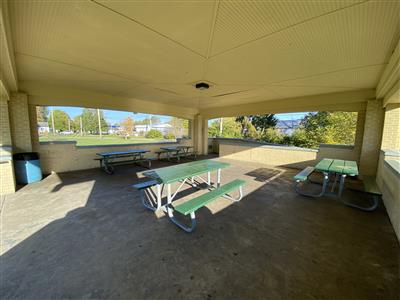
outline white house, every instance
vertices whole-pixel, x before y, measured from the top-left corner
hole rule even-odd
[[[173,126],[169,124],[165,123],[164,124],[148,125],[135,125],[135,130],[137,134],[143,135],[147,133],[149,131],[153,129],[159,131],[164,135],[172,131],[173,130]]]
[[[49,130],[50,132],[49,126],[47,122],[38,122],[37,127],[39,135],[49,133]]]

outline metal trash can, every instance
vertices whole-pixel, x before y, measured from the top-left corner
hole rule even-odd
[[[40,164],[39,155],[37,152],[28,152],[24,153],[18,153],[13,155],[14,164],[15,170],[16,182],[19,184],[27,184],[39,181],[42,179],[42,173]]]

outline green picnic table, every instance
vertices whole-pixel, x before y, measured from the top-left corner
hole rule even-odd
[[[300,194],[311,197],[320,197],[326,194],[336,195],[341,197],[343,192],[345,180],[347,176],[356,176],[359,174],[357,164],[355,161],[351,161],[345,160],[324,158],[314,167],[308,167],[294,177],[296,181],[296,191]],[[315,171],[323,173],[323,178],[322,189],[320,193],[316,194],[310,194],[303,191],[299,189],[299,183],[307,181],[309,176]],[[327,192],[327,188],[329,184],[330,177],[334,177],[332,188],[330,193]],[[337,193],[335,194],[336,186],[339,179],[339,185]]]
[[[172,156],[176,157],[178,162],[179,162],[181,157],[187,157],[192,156],[196,159],[196,154],[194,151],[190,152],[190,148],[191,149],[195,148],[192,146],[178,145],[180,146],[174,146],[162,147],[159,149],[161,150],[156,152],[158,156],[158,160],[160,160],[161,156],[164,152],[167,156],[167,160],[171,162],[171,156]]]
[[[295,189],[299,194],[310,197],[320,197],[324,195],[332,195],[340,198],[345,205],[367,212],[373,211],[379,206],[379,198],[381,194],[379,187],[375,184],[375,179],[370,176],[364,176],[363,180],[364,188],[364,193],[368,194],[372,194],[372,202],[368,205],[361,206],[355,203],[352,203],[346,200],[342,195],[345,184],[345,180],[347,176],[357,176],[359,175],[357,163],[354,161],[335,159],[330,159],[326,158],[321,160],[315,167],[308,167],[303,170],[294,177],[296,182]],[[316,194],[307,193],[299,188],[300,184],[306,182],[308,178],[314,171],[321,172],[324,177],[322,184],[322,189],[320,193]],[[334,177],[330,192],[327,191],[331,177]],[[339,185],[336,193],[335,190],[339,179]]]
[[[135,188],[141,191],[142,202],[145,207],[153,211],[161,209],[165,209],[171,221],[179,227],[187,232],[192,232],[196,226],[195,211],[219,197],[224,197],[234,201],[239,201],[242,197],[242,187],[245,182],[238,179],[221,186],[221,170],[230,167],[230,164],[213,160],[200,160],[202,161],[191,162],[153,170],[142,173],[152,180],[134,185]],[[195,177],[198,182],[202,181],[207,184],[210,191],[206,193],[172,208],[172,200],[174,199],[185,184],[189,184],[194,187],[199,186],[195,182]],[[174,216],[174,211],[178,212],[184,215],[190,215],[191,221],[191,226],[186,225],[177,220]],[[165,186],[167,190],[167,203],[162,206],[162,194]],[[227,193],[239,189],[239,198],[234,198]],[[216,184],[211,184],[211,172],[216,172]],[[177,182],[181,183],[173,193],[171,185]],[[155,187],[156,191],[152,191],[152,187]],[[206,174],[206,178],[201,177]]]

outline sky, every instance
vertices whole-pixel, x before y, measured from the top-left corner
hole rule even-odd
[[[149,117],[149,114],[137,113],[123,111],[107,110],[103,110],[104,115],[107,122],[113,125],[120,122],[121,121],[125,118],[127,117],[131,117],[135,120],[139,121]],[[83,108],[77,107],[68,107],[58,106],[54,107],[50,106],[48,107],[49,111],[53,109],[56,110],[56,109],[65,111],[72,119],[76,116],[80,115],[82,111]],[[159,117],[163,123],[169,121],[171,117],[168,116],[154,115]]]
[[[106,121],[112,125],[118,123],[122,120],[127,117],[131,117],[135,120],[139,121],[149,117],[149,114],[137,113],[127,112],[123,111],[107,110],[103,110],[105,117]],[[55,106],[57,107],[48,106],[49,111],[53,109],[55,110],[57,109],[65,111],[72,119],[76,116],[81,114],[83,108],[77,107],[71,107]],[[275,117],[280,120],[294,120],[303,118],[308,112],[304,112],[302,113],[290,113],[276,114]],[[163,123],[169,121],[171,117],[167,116],[159,115],[154,115],[159,117]]]

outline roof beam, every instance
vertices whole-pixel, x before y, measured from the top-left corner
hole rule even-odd
[[[11,32],[9,19],[8,4],[8,0],[3,0],[5,1],[1,1],[0,8],[0,74],[0,78],[2,82],[3,88],[7,89],[7,93],[14,92],[18,91],[18,82],[14,54],[14,50],[12,42]]]
[[[356,91],[334,93],[300,97],[294,98],[273,100],[261,102],[237,105],[226,107],[216,107],[200,110],[200,114],[206,118],[209,119],[220,117],[230,117],[243,115],[247,115],[271,113],[285,113],[294,112],[317,111],[335,111],[339,110],[346,111],[354,111],[365,110],[367,100],[375,99],[375,89],[365,89]]]
[[[379,81],[376,91],[376,97],[379,99],[384,99],[383,104],[385,107],[387,103],[398,102],[400,101],[400,59],[400,39],[393,53]]]
[[[114,96],[101,93],[90,92],[82,90],[74,89],[64,86],[49,85],[33,81],[20,81],[20,89],[29,94],[29,104],[35,105],[52,106],[69,106],[106,109],[156,114],[174,116],[189,119],[193,119],[198,112],[197,109],[172,105],[138,99]]]

